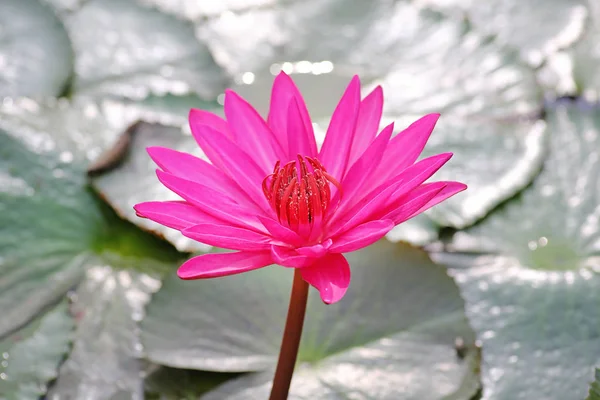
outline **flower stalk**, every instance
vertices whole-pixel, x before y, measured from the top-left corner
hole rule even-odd
[[[296,362],[304,321],[309,287],[307,282],[303,279],[299,269],[294,269],[294,276],[287,317],[279,357],[269,400],[283,400],[287,399],[292,377]]]

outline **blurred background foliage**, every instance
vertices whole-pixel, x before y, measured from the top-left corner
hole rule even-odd
[[[337,306],[325,306],[312,294],[291,399],[495,400],[599,398],[596,367],[600,365],[600,121],[600,6],[595,0],[67,0],[0,0],[0,399],[266,399],[281,336],[291,278],[290,271],[274,267],[218,280],[183,282],[173,272],[190,253],[216,251],[134,215],[132,206],[141,201],[171,198],[155,177],[145,146],[161,145],[201,155],[185,123],[191,106],[220,113],[224,88],[234,88],[266,114],[273,76],[282,70],[292,75],[305,96],[320,140],[339,96],[352,75],[360,74],[365,92],[379,84],[385,90],[384,123],[395,121],[398,130],[426,112],[443,113],[424,155],[451,150],[456,156],[437,176],[467,182],[469,190],[393,230],[384,241],[349,256],[354,274],[351,290]]]

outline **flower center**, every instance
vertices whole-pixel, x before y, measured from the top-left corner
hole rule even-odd
[[[263,192],[282,224],[288,226],[295,231],[304,231],[310,233],[311,228],[320,224],[331,200],[330,182],[340,190],[340,186],[337,180],[327,173],[325,169],[317,159],[298,155],[298,159],[281,166],[279,160],[275,165],[273,172],[263,180]]]

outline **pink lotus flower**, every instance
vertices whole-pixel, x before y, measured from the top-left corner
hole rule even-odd
[[[451,153],[440,154],[416,162],[440,114],[426,115],[392,138],[393,123],[377,133],[382,112],[383,94],[379,86],[361,101],[359,77],[353,77],[333,114],[322,148],[318,150],[310,117],[302,97],[290,77],[281,72],[274,82],[267,122],[243,99],[233,91],[226,91],[224,110],[227,120],[208,112],[192,109],[189,118],[192,134],[211,163],[188,154],[161,147],[147,148],[150,156],[160,168],[157,172],[158,178],[165,186],[181,197],[182,201],[146,202],[134,206],[137,214],[179,231],[193,240],[237,252],[200,255],[190,259],[179,268],[178,274],[181,279],[203,279],[241,273],[273,264],[300,269],[302,278],[317,289],[325,303],[334,303],[341,299],[349,286],[351,273],[348,262],[342,254],[360,249],[379,240],[394,227],[466,188],[464,184],[454,181],[423,183],[451,158]]]

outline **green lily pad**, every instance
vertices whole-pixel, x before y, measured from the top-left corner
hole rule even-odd
[[[198,31],[213,53],[217,61],[233,75],[240,75],[245,72],[266,73],[274,63],[301,61],[344,63],[352,61],[351,73],[358,72],[357,68],[367,64],[375,68],[387,65],[387,55],[382,51],[379,55],[377,64],[368,56],[389,45],[388,35],[379,41],[367,36],[376,24],[388,22],[385,17],[392,7],[386,2],[366,2],[359,0],[309,0],[301,2],[293,1],[271,2],[265,6],[240,10],[233,10],[198,24]]]
[[[46,95],[57,96],[64,91],[73,69],[73,55],[68,36],[63,26],[54,14],[52,9],[36,0],[4,0],[2,4],[2,11],[0,15],[0,79],[0,98],[10,96],[37,96]]]
[[[600,400],[600,369],[596,368],[595,371],[595,380],[590,385],[589,394],[586,400]]]
[[[539,113],[542,105],[541,91],[537,85],[534,72],[520,60],[518,54],[495,41],[471,31],[453,19],[429,18],[421,17],[422,25],[417,28],[411,38],[412,48],[407,45],[404,53],[383,77],[377,79],[375,83],[382,85],[386,94],[384,113],[388,115],[419,115],[434,112],[466,118],[471,121],[492,122],[496,120],[514,119],[520,116],[528,117]]]
[[[79,398],[96,399],[143,398],[142,351],[137,324],[143,317],[143,308],[152,293],[160,287],[160,281],[147,275],[115,270],[107,266],[99,265],[88,269],[85,280],[71,297],[73,302],[72,311],[78,321],[74,337],[73,350],[61,368],[57,381],[49,393],[49,398],[58,398],[73,399]]]
[[[421,0],[422,4],[454,13],[458,9],[465,13],[475,29],[482,33],[496,36],[499,41],[517,49],[521,52],[523,59],[527,60],[531,65],[538,66],[548,56],[575,43],[580,37],[584,30],[588,15],[587,2],[583,0],[540,0],[534,1],[504,0],[494,0],[483,2],[471,0]]]
[[[541,173],[530,188],[473,228],[457,233],[444,250],[434,255],[435,259],[450,266],[466,303],[467,314],[483,345],[482,379],[485,399],[541,398],[561,400],[580,399],[584,397],[590,373],[600,360],[600,279],[598,214],[600,157],[600,109],[559,103],[547,116],[550,141],[550,154]]]
[[[359,73],[364,82],[382,84],[386,93],[385,112],[392,115],[419,114],[430,112],[450,112],[460,116],[476,115],[491,118],[520,116],[539,112],[542,104],[541,92],[536,82],[534,71],[521,61],[518,53],[490,38],[469,30],[467,24],[461,19],[425,9],[411,2],[366,2],[359,0],[312,0],[307,2],[291,2],[238,12],[229,12],[198,26],[199,33],[213,52],[218,62],[243,81],[250,81],[249,72],[259,77],[282,69],[308,75],[348,75]]]
[[[376,389],[377,398],[412,399],[442,399],[461,392],[460,399],[469,399],[478,388],[475,360],[477,352],[471,347],[464,360],[459,357],[454,347],[455,339],[460,336],[468,343],[473,343],[472,333],[465,321],[462,302],[456,287],[443,268],[433,265],[424,252],[407,246],[381,241],[371,247],[348,256],[353,269],[353,280],[346,297],[336,305],[325,306],[315,291],[311,290],[299,359],[303,366],[298,379],[305,384],[293,387],[293,397],[302,396],[303,386],[313,394],[318,390],[336,394],[335,398]],[[284,324],[292,275],[292,270],[275,266],[239,275],[207,281],[183,281],[174,276],[167,280],[147,308],[147,316],[142,322],[142,338],[147,356],[151,361],[175,367],[227,372],[270,371],[275,364]],[[227,398],[234,392],[247,398],[262,398],[266,386],[243,388],[248,381],[244,376],[238,384],[234,380],[225,397],[219,397],[219,388],[213,398]]]
[[[73,13],[66,16],[65,21],[76,53],[74,91],[78,95],[112,95],[140,100],[151,94],[160,96],[168,94],[180,95],[195,94],[212,101],[224,89],[226,81],[221,69],[215,64],[207,47],[196,39],[193,24],[144,6],[132,0],[93,0],[85,3]]]
[[[40,317],[24,328],[9,335],[0,340],[0,398],[8,400],[36,400],[46,393],[47,383],[57,377],[59,365],[69,348],[73,326],[73,321],[67,310],[67,302],[62,302],[47,313]]]
[[[0,206],[1,212],[0,235],[0,306],[3,310],[3,316],[0,320],[0,337],[28,322],[49,304],[55,302],[80,281],[88,267],[100,264],[106,264],[125,269],[137,268],[146,271],[162,272],[171,268],[180,255],[169,245],[151,235],[140,232],[132,225],[118,218],[88,187],[85,173],[89,158],[101,150],[109,140],[105,134],[110,132],[106,124],[80,110],[67,113],[59,104],[54,107],[40,105],[28,100],[5,104],[0,110]]]
[[[471,225],[486,215],[499,204],[513,196],[529,184],[538,174],[546,157],[548,136],[545,122],[541,120],[529,122],[483,122],[475,120],[466,120],[442,116],[423,153],[423,157],[446,152],[454,152],[452,160],[434,176],[440,180],[458,180],[468,185],[468,190],[440,204],[428,211],[427,215],[440,225],[461,228]]]
[[[440,180],[455,180],[463,182],[468,185],[469,189],[395,228],[387,237],[394,241],[401,240],[417,245],[424,245],[437,240],[440,227],[451,227],[460,229],[471,225],[482,218],[504,201],[512,197],[530,183],[540,171],[547,153],[548,134],[544,120],[504,122],[494,121],[485,122],[475,119],[471,120],[442,115],[422,155],[424,157],[445,152],[454,152],[454,157],[434,176]],[[415,119],[406,117],[394,122],[399,127],[406,126]]]

